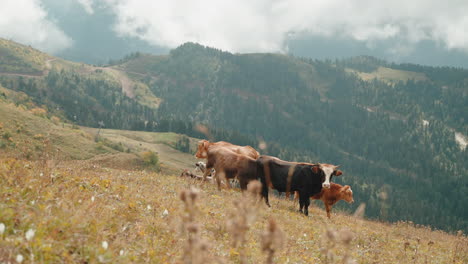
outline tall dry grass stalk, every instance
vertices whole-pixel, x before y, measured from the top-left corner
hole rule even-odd
[[[246,235],[249,230],[251,225],[255,222],[259,210],[261,205],[260,193],[261,189],[261,183],[258,181],[251,181],[247,187],[247,192],[243,193],[240,199],[234,201],[234,208],[229,213],[226,225],[227,230],[231,237],[232,247],[238,250],[240,263],[247,263],[246,242]]]
[[[183,190],[180,194],[180,198],[183,202],[185,206],[185,212],[182,216],[183,226],[186,233],[188,237],[186,243],[184,247],[183,256],[183,263],[190,264],[210,263],[214,261],[210,256],[208,250],[209,247],[208,242],[201,238],[200,233],[200,224],[196,220],[197,211],[196,202],[199,195],[199,190],[192,187],[188,190]]]
[[[270,217],[267,228],[263,233],[261,239],[262,251],[267,255],[265,262],[266,264],[270,264],[274,263],[274,258],[275,252],[279,251],[284,245],[285,237],[284,233],[279,227],[275,220]]]
[[[328,229],[322,241],[322,245],[320,250],[324,256],[323,259],[323,263],[339,263],[341,257],[341,263],[346,264],[353,264],[357,262],[351,258],[351,243],[354,237],[353,233],[347,229],[343,229],[338,231],[332,229]],[[340,257],[336,252],[341,246],[343,249],[343,256]]]

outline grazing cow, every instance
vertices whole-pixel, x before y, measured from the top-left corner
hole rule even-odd
[[[325,188],[330,188],[330,180],[333,175],[339,176],[343,172],[336,170],[337,166],[326,164],[317,164],[290,162],[284,161],[274,157],[261,155],[257,160],[259,168],[258,175],[263,185],[262,188],[262,195],[265,199],[266,204],[270,207],[268,196],[268,188],[273,188],[280,192],[286,192],[288,197],[291,191],[297,191],[299,194],[299,211],[305,213],[303,214],[308,215],[308,207],[310,204],[310,197],[321,192],[323,186]]]
[[[255,159],[235,152],[229,148],[221,147],[210,147],[199,149],[197,153],[197,157],[207,158],[206,170],[204,174],[204,180],[211,168],[215,169],[215,177],[219,190],[221,185],[221,178],[225,177],[227,182],[227,186],[230,187],[228,180],[235,178],[239,179],[240,189],[245,190],[249,181],[257,179],[257,164]],[[205,152],[201,155],[200,151]]]
[[[353,196],[353,192],[350,186],[348,185],[343,186],[339,184],[332,182],[329,189],[324,189],[319,193],[311,197],[312,199],[317,200],[322,200],[324,204],[327,213],[327,217],[330,218],[331,209],[334,204],[341,200],[343,200],[349,203],[353,203],[354,201]],[[294,200],[296,201],[299,197],[298,192],[295,192]]]
[[[199,176],[186,169],[184,169],[180,176],[181,177],[186,177],[195,179],[200,180],[204,179],[203,178],[202,176]],[[211,177],[207,177],[208,180],[210,180],[213,178]]]
[[[195,163],[196,168],[202,172],[203,174],[206,170],[206,163],[205,163],[201,161]]]
[[[224,141],[214,142],[213,143],[206,140],[199,141],[197,153],[196,152],[195,157],[199,159],[209,159],[208,154],[209,152],[213,153],[217,153],[218,156],[224,153],[229,153],[223,150],[228,150],[230,154],[230,152],[240,155],[246,156],[252,159],[256,159],[259,157],[259,153],[253,148],[249,146],[238,146]],[[208,160],[206,168],[209,169],[204,172],[203,178],[206,178],[213,167],[215,163],[210,163]],[[224,151],[216,151],[220,149]],[[224,176],[228,176],[227,174]],[[219,170],[214,169],[217,171]]]

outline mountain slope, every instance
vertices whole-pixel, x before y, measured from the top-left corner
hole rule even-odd
[[[160,118],[168,118],[193,123],[205,124],[209,127],[237,131],[250,137],[253,142],[267,141],[269,147],[262,151],[289,160],[329,162],[342,165],[347,175],[336,181],[353,184],[357,190],[359,198],[368,202],[369,216],[387,220],[410,219],[422,223],[448,228],[467,228],[467,212],[463,208],[466,203],[467,169],[467,151],[457,143],[455,132],[468,135],[468,125],[465,120],[468,103],[466,85],[468,74],[466,70],[397,65],[392,65],[385,62],[356,59],[358,61],[323,61],[303,60],[275,54],[232,54],[190,43],[171,51],[170,56],[158,57],[141,55],[117,66],[123,70],[134,73],[133,77],[145,81],[155,94],[163,100],[158,112]],[[434,209],[439,212],[438,216],[433,216]]]
[[[289,160],[333,163],[342,165],[345,175],[337,178],[337,182],[352,185],[357,199],[367,203],[366,216],[390,221],[407,220],[448,230],[467,229],[467,174],[468,154],[454,135],[468,136],[468,126],[466,122],[467,102],[467,71],[462,69],[425,67],[416,65],[396,65],[368,58],[361,58],[339,61],[320,61],[296,58],[275,54],[233,54],[187,42],[164,57],[134,53],[109,69],[119,72],[117,76],[106,72],[109,67],[100,68],[58,60],[52,62],[52,68],[46,77],[38,78],[0,76],[0,83],[8,88],[25,92],[37,102],[48,106],[51,111],[81,125],[97,127],[103,123],[108,128],[156,131],[171,131],[199,138],[204,137],[214,140],[226,140],[237,144],[262,145],[260,152]],[[119,74],[123,74],[136,84],[146,87],[147,95],[132,98],[123,92]],[[365,73],[378,77],[364,80],[359,76]],[[152,107],[144,102],[149,96]]]

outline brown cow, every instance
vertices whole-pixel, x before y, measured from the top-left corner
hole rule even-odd
[[[243,155],[233,151],[232,149],[220,146],[199,148],[196,156],[202,158],[207,158],[206,170],[204,174],[204,179],[213,167],[215,171],[214,175],[219,189],[221,188],[221,178],[226,178],[227,186],[230,187],[228,180],[237,177],[242,190],[245,190],[249,181],[257,179],[257,165],[256,160],[248,156]],[[202,156],[199,152],[204,152]]]
[[[253,148],[250,146],[240,146],[232,144],[228,142],[223,141],[215,142],[210,142],[206,140],[200,140],[198,146],[198,150],[195,156],[200,159],[206,158],[206,154],[205,154],[208,148],[215,147],[221,147],[229,149],[239,154],[240,154],[256,159],[258,158],[260,154]]]
[[[206,168],[207,168],[203,176],[205,180],[206,178],[215,164],[209,162],[209,157],[208,153],[213,153],[211,154],[217,153],[218,156],[224,154],[228,153],[231,157],[229,159],[235,158],[230,154],[231,152],[240,155],[248,157],[255,160],[259,157],[259,153],[255,149],[250,146],[242,146],[234,145],[228,142],[223,141],[215,142],[210,142],[206,140],[199,141],[197,153],[195,155],[196,158],[201,159],[208,159]],[[226,177],[232,176],[231,173],[229,175],[224,171]],[[221,159],[219,157],[213,161]],[[219,166],[225,167],[226,164]],[[218,172],[218,171],[215,167],[215,171]],[[217,151],[221,149],[223,151]]]
[[[323,188],[321,192],[311,197],[312,199],[317,200],[322,200],[324,204],[327,213],[327,217],[330,218],[331,209],[334,204],[341,200],[344,200],[349,203],[353,203],[354,201],[353,196],[353,192],[350,186],[348,185],[343,186],[339,184],[331,182],[330,188],[328,189]],[[294,196],[295,202],[300,197],[297,191]]]

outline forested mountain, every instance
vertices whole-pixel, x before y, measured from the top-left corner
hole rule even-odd
[[[468,203],[468,153],[463,144],[464,135],[468,135],[468,70],[453,68],[438,68],[415,65],[396,65],[370,57],[358,57],[345,60],[323,61],[297,58],[276,54],[233,54],[187,42],[164,57],[135,53],[112,66],[112,70],[127,74],[133,81],[133,87],[146,87],[148,96],[160,99],[161,103],[153,107],[142,103],[143,97],[130,96],[122,91],[122,83],[105,68],[96,68],[91,72],[56,64],[41,78],[30,78],[23,76],[0,76],[0,82],[4,87],[25,92],[54,111],[58,108],[64,117],[79,124],[95,126],[102,120],[108,127],[142,130],[172,131],[203,137],[201,133],[192,128],[201,123],[210,128],[214,139],[232,141],[239,144],[251,144],[257,147],[264,140],[268,148],[259,151],[288,160],[319,162],[339,164],[345,173],[335,181],[353,186],[356,201],[367,203],[366,216],[390,221],[407,220],[448,230],[468,230],[468,213],[465,208]]]

